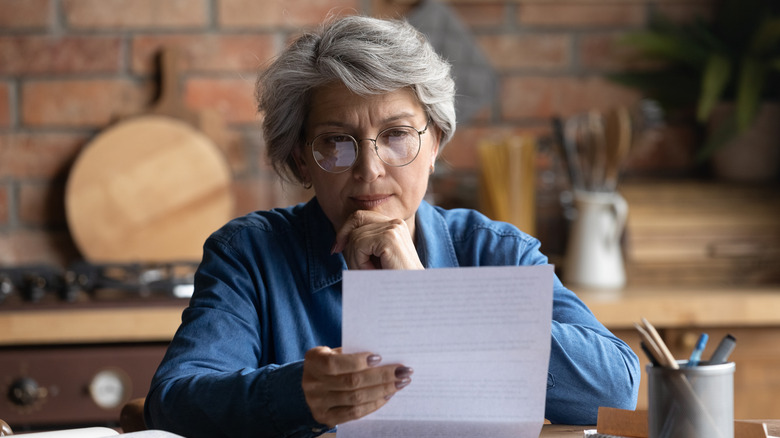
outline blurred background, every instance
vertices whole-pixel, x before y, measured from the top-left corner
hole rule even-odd
[[[142,113],[152,106],[160,89],[158,55],[163,47],[181,48],[183,59],[178,83],[185,107],[195,110],[210,108],[219,112],[227,126],[227,137],[219,146],[230,161],[237,214],[289,204],[309,197],[296,187],[281,186],[265,162],[260,123],[255,107],[253,88],[257,70],[304,27],[316,25],[330,13],[360,13],[378,16],[401,16],[413,8],[411,2],[376,0],[255,1],[251,0],[176,0],[160,2],[137,0],[2,0],[0,18],[0,235],[0,263],[5,265],[42,262],[65,265],[80,257],[68,233],[63,202],[65,184],[71,164],[94,136],[121,119]],[[440,205],[477,207],[478,144],[482,139],[524,134],[548,135],[552,115],[568,116],[594,108],[634,104],[642,97],[638,91],[610,81],[607,74],[641,67],[641,63],[624,55],[632,49],[618,44],[622,35],[645,27],[653,10],[658,10],[679,22],[712,15],[711,0],[651,1],[515,1],[453,0],[444,2],[467,28],[495,72],[495,92],[472,119],[460,124],[454,140],[445,149],[431,189]],[[640,175],[684,175],[695,171],[692,152],[698,140],[693,126],[670,124],[661,140],[633,153],[625,172]],[[537,154],[539,235],[548,254],[562,253],[559,193],[567,183],[551,147]]]
[[[308,200],[312,193],[292,184],[282,184],[267,163],[254,94],[256,73],[294,37],[334,13],[409,18],[452,63],[459,93],[457,133],[442,153],[431,180],[428,199],[440,206],[477,208],[494,218],[512,222],[537,237],[561,276],[576,271],[570,254],[581,249],[576,225],[585,221],[583,192],[610,196],[607,227],[614,241],[606,280],[572,277],[567,282],[610,329],[629,342],[645,363],[631,324],[644,315],[655,324],[682,359],[704,329],[710,331],[709,353],[726,332],[738,335],[736,417],[780,418],[778,365],[780,361],[780,193],[778,185],[780,111],[777,104],[780,28],[775,1],[673,0],[0,0],[0,307],[0,399],[0,417],[23,429],[88,424],[114,424],[125,401],[142,396],[178,320],[203,237],[231,217]],[[203,200],[215,189],[221,201],[208,205],[207,221],[193,225],[194,249],[164,257],[157,247],[144,259],[144,248],[129,250],[131,243],[155,240],[139,231],[118,248],[95,248],[93,231],[125,225],[112,216],[124,206],[146,214],[138,221],[164,214],[193,217],[199,212],[161,208],[185,198]],[[110,150],[110,129],[149,114],[169,116],[183,122],[181,134],[219,152],[217,161],[200,154],[202,174],[192,170],[192,149],[157,157],[153,167],[141,162],[156,137],[131,138],[123,143],[128,155],[118,165],[87,155],[91,145]],[[92,186],[113,175],[131,187],[108,206],[74,181],[82,163]],[[720,167],[742,161],[742,157],[758,157],[758,166],[731,173]],[[729,145],[742,136],[760,152]]]

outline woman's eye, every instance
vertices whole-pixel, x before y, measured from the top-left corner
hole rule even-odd
[[[326,137],[325,140],[330,143],[336,144],[340,143],[351,142],[352,140],[349,136],[342,134],[335,134]]]
[[[400,129],[391,129],[386,135],[393,137],[403,137],[409,134],[408,130]]]

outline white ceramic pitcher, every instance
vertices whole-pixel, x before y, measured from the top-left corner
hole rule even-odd
[[[594,288],[611,289],[622,288],[625,284],[626,278],[621,247],[621,236],[625,226],[628,210],[627,201],[617,192],[601,192],[575,191],[574,199],[577,216],[573,223],[568,242],[564,270],[564,281],[568,284]]]

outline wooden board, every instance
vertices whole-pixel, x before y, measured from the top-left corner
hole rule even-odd
[[[233,199],[230,192],[231,172],[222,153],[210,139],[187,123],[166,116],[150,115],[137,117],[120,123],[99,135],[79,156],[71,171],[66,188],[66,211],[69,229],[83,256],[91,262],[159,262],[200,260],[203,242],[208,235],[232,217]]]

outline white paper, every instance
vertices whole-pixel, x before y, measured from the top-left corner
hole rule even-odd
[[[416,271],[386,270],[362,271],[344,271],[343,287],[342,346],[346,353],[368,351],[382,355],[383,364],[399,363],[414,368],[411,384],[397,393],[384,407],[362,419],[338,425],[338,438],[371,438],[462,437],[489,436],[493,438],[538,438],[543,423],[551,334],[553,266],[445,268]]]

